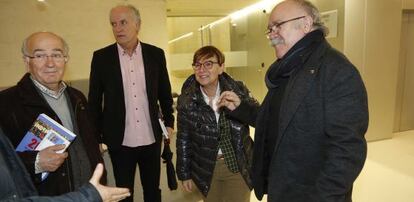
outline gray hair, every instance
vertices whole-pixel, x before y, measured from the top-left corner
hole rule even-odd
[[[308,15],[313,19],[313,28],[321,30],[324,34],[324,36],[327,36],[329,32],[329,28],[325,26],[321,19],[320,13],[317,7],[307,0],[290,0],[296,3],[302,8],[303,8]]]
[[[134,6],[130,4],[120,4],[120,5],[113,7],[110,11],[110,16],[111,14],[111,13],[114,8],[121,7],[127,7],[134,15],[136,22],[140,22],[139,23],[141,22],[141,18],[139,10]]]
[[[28,49],[27,44],[29,40],[35,33],[33,33],[24,39],[21,47],[21,51],[24,56],[30,55],[32,53],[29,53]],[[69,51],[69,47],[65,40],[61,37],[51,32],[46,32],[44,33],[49,33],[54,35],[61,40],[61,41],[63,45],[63,54],[66,56],[68,56]]]

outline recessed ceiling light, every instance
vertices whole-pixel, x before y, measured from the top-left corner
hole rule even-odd
[[[36,0],[39,2],[45,2],[45,0]]]

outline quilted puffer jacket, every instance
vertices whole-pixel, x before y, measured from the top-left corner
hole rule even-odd
[[[182,181],[192,179],[204,196],[207,196],[210,186],[217,156],[219,137],[219,129],[213,109],[205,103],[199,84],[195,79],[195,75],[191,75],[185,82],[182,88],[182,92],[178,99],[178,103],[177,110],[178,114],[177,131],[177,165],[176,163],[178,179]],[[253,147],[253,141],[249,135],[249,127],[233,118],[226,116],[230,122],[232,139],[231,142],[235,151],[237,162],[241,173],[247,185],[252,189],[250,176]],[[235,92],[242,100],[250,105],[258,107],[258,102],[249,95],[249,91],[241,82],[233,80],[228,74],[224,73],[219,76],[220,87],[222,92],[229,90]],[[225,114],[230,113],[225,110]]]

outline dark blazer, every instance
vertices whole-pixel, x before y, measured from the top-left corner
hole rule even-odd
[[[121,147],[124,136],[125,122],[125,106],[122,75],[117,47],[116,43],[94,52],[91,65],[90,82],[89,94],[88,99],[90,108],[97,127],[100,131],[101,137],[97,137],[98,140],[108,145],[109,149],[117,149]],[[174,119],[172,106],[173,102],[171,94],[171,89],[163,50],[157,47],[147,44],[141,42],[142,52],[144,64],[147,96],[152,127],[156,141],[159,142],[162,138],[162,132],[158,120],[160,106],[166,126],[173,128]]]
[[[273,129],[278,131],[279,136],[270,163],[268,182],[268,190],[262,185],[266,177],[262,175],[263,165],[264,136],[256,134],[253,161],[253,185],[257,197],[261,199],[263,195],[267,191],[269,202],[329,202],[351,202],[352,185],[362,169],[366,158],[367,147],[364,135],[368,126],[368,108],[366,91],[362,80],[356,68],[340,53],[334,49],[324,40],[318,47],[313,50],[310,57],[301,68],[294,73],[289,80],[281,103],[279,120],[270,120],[274,122],[279,122],[279,127]],[[252,121],[247,112],[255,112],[247,109],[243,103],[231,114],[247,121]]]
[[[7,89],[0,92],[0,124],[6,134],[16,148],[39,114],[44,113],[61,124],[61,122],[57,115],[38,91],[27,73],[16,86]],[[91,174],[99,162],[103,162],[95,136],[96,131],[91,122],[87,108],[86,99],[81,92],[68,86],[65,91],[69,98],[74,115],[75,123],[77,127],[78,131],[77,135],[80,136],[91,166]],[[42,182],[39,174],[35,174],[34,164],[37,152],[18,152],[32,178],[35,185],[41,195],[58,195],[69,192],[74,190],[72,179],[72,174],[70,160],[66,159],[64,163],[54,172],[51,172],[49,176]],[[103,178],[106,182],[106,174]]]

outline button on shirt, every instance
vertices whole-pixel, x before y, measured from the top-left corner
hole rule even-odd
[[[125,129],[122,146],[133,147],[149,145],[155,142],[149,111],[149,107],[147,97],[145,78],[145,72],[142,54],[141,44],[139,42],[136,48],[130,57],[125,50],[118,44],[117,45],[119,55],[123,84],[126,117],[125,115]]]

